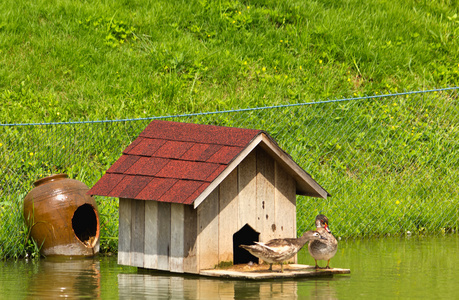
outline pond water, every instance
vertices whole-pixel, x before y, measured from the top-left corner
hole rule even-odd
[[[329,265],[333,267],[350,268],[352,274],[313,279],[250,281],[214,279],[195,276],[182,276],[161,272],[146,272],[135,268],[116,265],[116,256],[101,256],[90,259],[48,258],[37,261],[0,261],[0,299],[54,299],[60,297],[98,299],[227,299],[277,299],[281,298],[300,299],[407,298],[458,298],[457,278],[459,278],[459,235],[447,235],[446,236],[402,237],[388,237],[377,239],[349,240],[340,242],[338,252]],[[299,256],[299,264],[314,264],[313,260],[303,249]]]

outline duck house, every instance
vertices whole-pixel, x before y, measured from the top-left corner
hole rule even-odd
[[[326,199],[329,194],[281,148],[265,131],[164,121],[152,121],[123,152],[121,156],[90,190],[89,194],[119,198],[119,241],[118,264],[151,269],[183,273],[199,274],[204,270],[226,265],[257,262],[257,258],[237,246],[282,237],[296,237],[296,194]]]

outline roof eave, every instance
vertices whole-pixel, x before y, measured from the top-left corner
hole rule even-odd
[[[240,164],[252,151],[262,140],[263,134],[259,134],[250,142],[228,166],[224,169],[222,173],[221,172],[202,193],[195,199],[193,203],[195,209],[200,205],[215,188],[217,188],[220,183]]]
[[[280,165],[284,167],[287,171],[295,180],[297,187],[296,193],[299,195],[322,198],[326,199],[330,194],[323,188],[304,170],[284,151],[278,146],[276,142],[263,132],[259,133],[227,167],[193,202],[194,208],[197,208],[207,197],[243,160],[259,145],[273,157]]]
[[[330,194],[321,186],[302,168],[284,151],[268,136],[262,134],[263,142],[261,145],[265,151],[272,155],[272,156],[294,179],[296,181],[297,187],[296,193],[299,195],[303,195],[312,197],[316,197],[326,199]]]

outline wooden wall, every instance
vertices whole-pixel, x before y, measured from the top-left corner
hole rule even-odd
[[[200,269],[212,268],[219,263],[233,261],[233,235],[247,223],[260,234],[260,241],[266,241],[273,238],[286,237],[296,237],[296,189],[295,182],[262,148],[258,147],[250,154],[239,165],[220,185],[209,197],[198,206],[198,257]],[[297,262],[295,257],[291,262]]]
[[[177,272],[198,273],[202,269],[212,268],[222,262],[233,261],[233,235],[247,223],[260,234],[260,241],[281,237],[296,237],[296,188],[294,180],[261,148],[257,147],[227,177],[195,210],[192,205],[125,199],[121,198],[119,206],[119,247],[118,260],[119,264],[152,269],[166,270]]]
[[[195,261],[196,255],[196,240],[197,222],[196,213],[192,206],[170,203],[126,199],[120,198],[118,263],[124,265],[177,272],[187,272],[196,273],[197,265]]]

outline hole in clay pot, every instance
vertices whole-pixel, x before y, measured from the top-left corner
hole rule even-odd
[[[95,245],[98,223],[96,214],[94,208],[89,204],[84,204],[77,208],[72,218],[72,227],[77,238],[87,247],[93,248]]]

